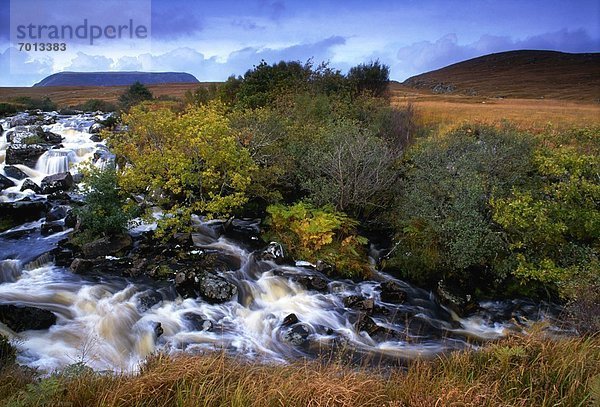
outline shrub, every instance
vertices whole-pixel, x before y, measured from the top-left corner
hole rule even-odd
[[[356,235],[356,228],[358,223],[343,213],[338,212],[327,206],[320,208],[316,208],[308,204],[301,202],[291,206],[277,205],[272,205],[267,208],[269,216],[266,222],[269,228],[267,236],[282,243],[294,258],[302,259],[313,262],[322,261],[334,266],[336,272],[345,277],[365,277],[370,275],[370,269],[367,261],[365,247],[367,240],[363,237]]]
[[[0,334],[0,372],[4,368],[11,365],[15,363],[17,353],[16,349],[6,336]]]
[[[441,279],[450,280],[466,287],[476,285],[492,288],[508,277],[510,270],[504,259],[508,246],[502,232],[493,221],[489,200],[493,193],[497,196],[506,196],[513,186],[524,184],[531,166],[532,142],[527,138],[509,129],[498,130],[488,127],[471,128],[466,126],[444,137],[436,137],[420,140],[404,159],[404,169],[393,219],[397,229],[397,242],[392,261],[386,264],[399,268],[402,275],[431,286]]]
[[[113,103],[98,99],[89,99],[83,103],[74,107],[76,109],[88,112],[102,111],[103,112],[113,112],[117,110],[117,106]]]
[[[39,99],[23,96],[21,97],[16,97],[11,100],[14,103],[22,106],[26,110],[33,110],[52,111],[57,110],[57,105],[48,97],[44,97],[43,99]]]
[[[218,103],[211,103],[207,106],[190,107],[180,115],[168,109],[143,104],[132,108],[131,112],[123,117],[123,122],[129,126],[129,131],[113,135],[109,141],[122,165],[118,183],[126,192],[143,193],[152,202],[163,208],[168,216],[160,222],[161,230],[183,227],[190,213],[202,213],[208,216],[227,216],[244,205],[248,199],[247,192],[255,166],[247,150],[240,145],[224,114],[224,106]]]
[[[354,87],[357,93],[367,92],[376,97],[382,97],[386,96],[389,83],[389,67],[377,60],[369,63],[361,64],[351,68],[348,73],[347,77]]]
[[[81,188],[84,195],[84,206],[74,209],[81,224],[79,235],[75,241],[85,242],[93,240],[101,236],[108,236],[125,232],[129,220],[136,216],[136,211],[133,206],[128,206],[125,196],[117,183],[117,174],[113,164],[101,169],[92,165],[82,168],[85,181]]]
[[[153,95],[147,87],[139,82],[137,81],[129,87],[119,98],[119,102],[120,106],[123,110],[127,110],[131,107],[144,101],[153,99]]]
[[[0,116],[4,116],[8,115],[13,114],[22,109],[19,105],[11,103],[0,102]]]

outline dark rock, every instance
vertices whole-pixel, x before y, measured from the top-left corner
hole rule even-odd
[[[315,291],[324,292],[328,291],[328,283],[329,283],[327,279],[316,274],[313,275],[300,275],[292,277],[292,281],[293,280],[307,288],[306,289]]]
[[[56,221],[52,222],[44,222],[41,226],[41,235],[44,236],[48,236],[57,233],[62,232],[64,229],[63,223]]]
[[[102,141],[102,138],[97,134],[91,134],[93,135],[89,137],[90,141],[95,142],[97,143]]]
[[[19,144],[30,145],[34,144],[47,145],[57,145],[61,143],[63,139],[61,136],[51,132],[44,131],[42,127],[38,125],[32,126],[17,126],[7,134],[7,141],[15,145]]]
[[[33,192],[37,194],[41,194],[42,190],[40,186],[39,186],[34,182],[30,179],[26,179],[23,183],[20,190],[22,192],[28,189],[32,190]]]
[[[406,301],[407,295],[401,285],[395,281],[390,280],[385,282],[380,285],[381,291],[380,297],[383,302],[398,304],[402,304]]]
[[[70,267],[71,271],[76,274],[92,274],[97,273],[106,275],[107,274],[131,277],[132,260],[126,258],[110,259],[103,258],[89,259],[76,258],[71,262]]]
[[[22,229],[14,230],[2,233],[2,238],[5,239],[13,239],[15,240],[20,239],[33,233],[36,231],[36,228],[29,228],[25,229]]]
[[[211,273],[205,273],[199,278],[198,285],[198,290],[201,296],[207,301],[213,303],[221,303],[229,300],[236,295],[238,291],[236,286],[221,277]]]
[[[310,334],[310,330],[309,327],[301,323],[299,323],[294,325],[284,332],[281,338],[286,342],[294,346],[300,346],[308,344],[308,338]]]
[[[57,206],[53,208],[47,213],[46,217],[46,221],[49,222],[60,220],[66,217],[68,211],[68,207],[64,206],[60,205],[62,206]]]
[[[213,329],[213,323],[209,320],[204,319],[201,315],[191,312],[185,313],[182,317],[183,319],[192,330],[197,331],[209,331]]]
[[[198,281],[196,277],[196,273],[192,271],[180,271],[175,274],[175,288],[178,294],[184,298],[196,298],[197,285]]]
[[[131,246],[133,242],[131,236],[127,234],[121,234],[108,237],[104,237],[83,245],[82,250],[86,258],[92,258],[103,257],[117,254],[121,251]]]
[[[378,325],[377,325],[373,319],[365,313],[360,313],[357,321],[355,325],[357,331],[363,331],[371,336],[379,331],[382,328]]]
[[[89,133],[95,135],[100,133],[105,127],[103,124],[99,123],[94,123],[89,129]],[[99,137],[98,137],[100,142],[102,139]],[[93,140],[91,141],[96,141],[94,140]]]
[[[155,335],[155,338],[159,338],[164,332],[164,328],[163,330],[162,325],[160,322],[155,322],[154,321],[153,326],[154,324],[153,331]]]
[[[73,185],[73,180],[72,176],[70,172],[65,172],[48,176],[43,179],[41,183],[42,193],[45,194],[50,194],[61,191],[66,191],[70,189]]]
[[[265,248],[259,256],[260,260],[268,260],[275,261],[284,258],[284,252],[282,247],[280,243],[274,242],[270,242],[266,249]]]
[[[0,191],[1,191],[8,188],[16,186],[15,185],[15,183],[3,175],[0,174]]]
[[[30,145],[20,144],[13,144],[8,147],[6,151],[6,158],[5,162],[10,165],[21,164],[31,168],[34,168],[40,156],[48,150],[50,146],[35,144]]]
[[[41,218],[45,215],[47,208],[47,203],[40,201],[34,201],[23,200],[11,203],[7,202],[0,202],[0,219],[10,220],[17,224],[21,224],[23,223],[37,220]]]
[[[326,274],[330,274],[333,270],[333,266],[332,266],[325,262],[321,260],[318,260],[316,264],[316,270],[322,273]]]
[[[364,311],[368,314],[372,314],[375,308],[375,304],[373,298],[366,299],[360,296],[356,295],[349,295],[351,296],[344,297],[343,300],[344,305],[346,308],[350,308],[362,311]]]
[[[39,117],[31,115],[27,113],[22,113],[12,117],[10,120],[10,126],[13,127],[20,126],[33,125]]]
[[[173,240],[175,243],[185,247],[189,247],[193,246],[193,242],[192,240],[191,233],[188,233],[178,232],[173,234]]]
[[[64,220],[64,223],[65,227],[70,228],[75,228],[77,224],[77,217],[72,210],[68,210]]]
[[[7,176],[18,180],[22,180],[28,177],[28,175],[20,169],[17,167],[10,165],[8,165],[4,167],[4,171]]]
[[[298,317],[293,313],[288,315],[283,319],[282,324],[282,326],[289,326],[298,323],[299,321]]]
[[[73,182],[76,184],[78,184],[82,182],[84,178],[84,175],[80,173],[77,173],[72,175],[73,177]]]
[[[142,294],[138,297],[139,304],[138,309],[141,313],[145,312],[163,300],[163,298],[161,294],[155,291],[149,291]]]
[[[52,312],[34,307],[27,306],[13,305],[6,304],[4,305],[0,305],[0,321],[16,332],[20,332],[30,330],[42,330],[47,329],[56,323],[57,318]]]
[[[446,286],[444,282],[440,279],[436,290],[440,303],[453,311],[458,315],[462,317],[479,310],[479,305],[473,300],[471,295],[462,295],[458,293],[458,290],[452,290]]]

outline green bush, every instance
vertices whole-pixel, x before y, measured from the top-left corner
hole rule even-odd
[[[153,99],[153,95],[147,87],[141,83],[136,81],[135,83],[128,87],[128,88],[119,98],[119,104],[122,110],[127,110],[131,107],[144,101]]]
[[[52,111],[57,110],[57,105],[48,97],[44,97],[43,99],[39,99],[23,96],[21,97],[14,97],[11,101],[18,105],[20,105],[26,110],[33,110]]]
[[[369,63],[361,64],[351,68],[348,73],[347,77],[358,93],[368,92],[369,93],[376,97],[382,97],[386,96],[389,83],[389,67],[377,60]]]
[[[397,226],[396,246],[387,265],[399,269],[401,274],[423,284],[431,286],[442,278],[466,287],[481,286],[489,288],[496,286],[509,276],[511,266],[504,261],[508,248],[508,243],[501,229],[493,222],[490,201],[492,194],[499,197],[508,195],[513,187],[526,184],[532,164],[532,140],[509,129],[496,130],[490,127],[464,127],[444,137],[433,137],[421,140],[410,150],[404,161],[402,179],[392,222]]]
[[[117,110],[117,106],[113,103],[98,99],[89,99],[83,103],[73,108],[87,112],[103,111],[101,112],[113,112]]]
[[[0,372],[4,368],[11,365],[15,363],[17,353],[16,349],[6,336],[0,334]]]
[[[109,166],[103,169],[90,165],[83,169],[84,183],[81,188],[84,195],[84,205],[74,210],[81,224],[77,239],[82,243],[96,239],[102,236],[109,236],[125,232],[129,220],[137,215],[135,207],[129,205],[117,182],[117,174],[114,166]]]
[[[357,222],[343,213],[339,212],[328,206],[317,208],[302,202],[290,206],[278,205],[272,205],[267,208],[268,216],[266,223],[268,229],[267,238],[282,243],[289,252],[295,258],[312,262],[323,261],[334,267],[335,272],[344,277],[366,277],[370,275],[370,270],[367,259],[365,246],[368,240],[356,234]]]
[[[22,106],[12,103],[10,103],[0,102],[0,116],[4,116],[16,113],[20,110],[22,110]]]

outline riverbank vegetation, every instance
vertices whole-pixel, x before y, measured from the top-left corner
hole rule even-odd
[[[38,377],[34,371],[10,364],[0,371],[0,403],[7,406],[67,405],[78,406],[224,406],[271,406],[275,405],[300,406],[334,405],[339,406],[431,406],[437,405],[486,406],[574,406],[595,405],[600,402],[600,341],[597,337],[552,339],[535,329],[527,335],[510,337],[484,347],[477,352],[467,351],[449,353],[430,360],[422,360],[409,363],[406,369],[398,368],[357,367],[345,363],[343,356],[331,360],[299,361],[284,365],[254,362],[217,352],[198,355],[181,354],[176,356],[154,355],[141,365],[139,374],[110,375],[83,368],[81,364],[75,364],[47,377]]]

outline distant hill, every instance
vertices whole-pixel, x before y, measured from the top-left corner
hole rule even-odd
[[[61,72],[49,76],[32,86],[37,87],[62,86],[117,86],[130,85],[137,81],[147,85],[155,84],[174,83],[198,83],[198,80],[191,74],[179,72]]]
[[[428,89],[436,93],[461,94],[477,96],[521,98],[545,98],[600,101],[600,53],[588,53],[574,54],[551,51],[522,50],[491,54],[457,63],[437,70],[414,76],[406,80],[403,85],[420,89]]]

